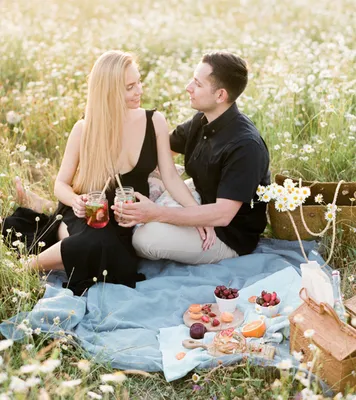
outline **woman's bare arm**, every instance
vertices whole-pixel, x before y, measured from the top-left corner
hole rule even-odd
[[[72,207],[74,201],[80,197],[73,190],[72,185],[73,179],[78,168],[80,151],[80,142],[84,121],[79,119],[73,127],[68,139],[65,151],[55,183],[54,188],[54,194],[62,203]]]

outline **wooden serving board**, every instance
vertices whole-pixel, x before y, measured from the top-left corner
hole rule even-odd
[[[275,347],[271,345],[262,345],[255,346],[257,344],[247,343],[247,348],[244,354],[249,353],[254,356],[269,359],[274,359],[275,353]],[[235,353],[228,354],[230,353],[224,353],[220,351],[215,347],[213,343],[209,344],[204,344],[197,340],[187,339],[182,342],[183,347],[189,349],[202,348],[207,350],[209,354],[215,357],[219,357],[233,354]]]
[[[244,315],[237,307],[233,314],[234,316],[233,321],[229,323],[221,322],[221,314],[218,307],[217,303],[212,303],[211,308],[211,312],[215,313],[217,317],[210,317],[210,322],[205,323],[201,319],[197,320],[192,319],[189,314],[189,309],[183,315],[183,320],[186,326],[189,327],[195,323],[202,323],[206,327],[207,331],[212,332],[216,332],[230,328],[235,328],[241,325],[244,319]],[[220,321],[220,325],[216,326],[217,327],[212,326],[211,322],[216,318]]]

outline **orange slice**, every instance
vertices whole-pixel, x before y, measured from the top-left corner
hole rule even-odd
[[[257,298],[257,296],[252,296],[248,298],[248,301],[251,303],[255,303]]]
[[[248,323],[241,328],[241,333],[246,337],[255,337],[259,338],[263,336],[266,330],[265,320],[257,320],[249,323]]]

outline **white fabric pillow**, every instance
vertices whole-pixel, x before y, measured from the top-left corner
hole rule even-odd
[[[163,183],[160,172],[159,171],[157,167],[151,174],[150,173],[148,178],[149,190],[149,196],[150,200],[154,202],[164,193],[166,189]],[[185,171],[184,166],[177,164],[175,164],[176,169],[179,175],[181,176],[184,172]]]
[[[171,207],[182,207],[179,203],[175,201],[167,190],[165,190],[162,194],[155,202],[157,204],[162,206]],[[198,204],[201,204],[201,198],[199,194],[195,189],[195,188],[192,177],[184,181],[184,182],[188,187],[192,193],[193,197],[194,197]]]

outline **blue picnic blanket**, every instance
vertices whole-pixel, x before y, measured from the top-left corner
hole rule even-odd
[[[246,322],[257,318],[253,306],[247,300],[249,296],[259,294],[261,290],[276,291],[282,300],[281,316],[269,321],[266,338],[278,330],[288,337],[288,313],[295,309],[301,303],[298,294],[301,286],[300,265],[304,260],[300,252],[299,243],[270,239],[262,239],[253,254],[222,261],[217,264],[210,264],[195,266],[185,265],[164,260],[156,261],[142,260],[140,271],[146,275],[146,280],[138,283],[136,289],[114,284],[99,283],[89,289],[83,297],[74,296],[70,289],[62,289],[63,274],[51,274],[48,279],[44,296],[29,313],[21,313],[0,325],[0,331],[6,338],[23,339],[24,333],[21,323],[25,317],[29,320],[32,330],[39,328],[53,336],[60,336],[64,332],[71,335],[98,361],[110,362],[113,368],[128,369],[133,368],[148,371],[163,371],[168,382],[179,378],[195,367],[210,367],[217,361],[204,350],[200,349],[190,350],[188,355],[178,363],[175,357],[176,352],[185,351],[181,345],[183,339],[189,338],[189,330],[183,323],[182,316],[191,303],[214,303],[213,291],[217,285],[227,285],[240,289],[238,308],[244,313]],[[310,260],[323,261],[315,249],[315,242],[303,242],[305,250]],[[274,364],[282,358],[289,357],[288,342],[284,341],[278,348]],[[239,356],[227,356],[226,362],[237,362]],[[212,333],[206,335],[206,342],[212,339]]]

